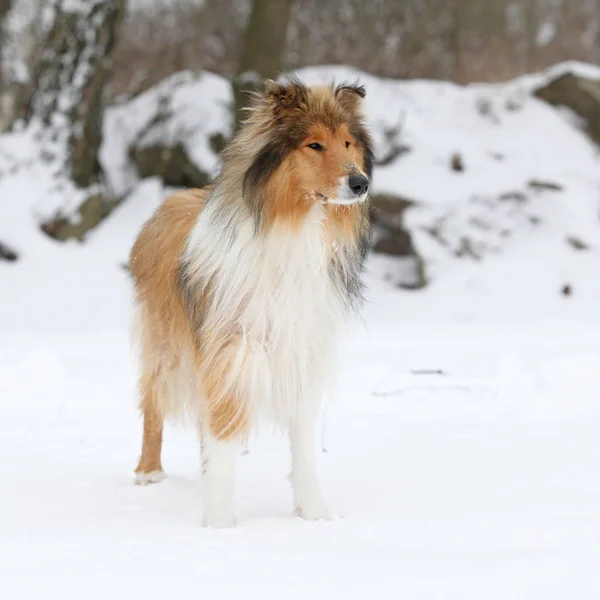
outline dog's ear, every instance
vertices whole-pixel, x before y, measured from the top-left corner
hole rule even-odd
[[[271,80],[265,82],[264,92],[266,100],[272,107],[276,114],[281,114],[286,111],[299,108],[303,108],[306,104],[308,97],[308,92],[306,87],[297,79],[293,79],[288,83],[281,83]]]
[[[361,104],[362,99],[366,97],[366,90],[364,86],[357,83],[343,83],[336,86],[334,93],[336,100],[346,109],[350,111],[355,111],[359,109]]]

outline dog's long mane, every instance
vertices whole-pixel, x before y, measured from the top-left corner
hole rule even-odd
[[[373,143],[360,108],[360,101],[365,95],[364,87],[355,83],[343,83],[309,89],[298,79],[292,77],[286,84],[267,80],[264,93],[252,93],[249,115],[221,156],[222,165],[214,186],[205,203],[210,206],[213,224],[221,233],[222,251],[226,251],[233,243],[239,223],[251,218],[257,236],[265,236],[278,214],[269,214],[268,184],[289,153],[302,142],[311,126],[320,122],[334,131],[345,123],[362,151],[365,173],[371,180],[373,168]],[[368,208],[365,204],[355,205],[352,211],[331,208],[328,217],[332,230],[337,226],[345,230],[352,229],[354,234],[343,243],[331,236],[336,251],[331,253],[328,267],[331,279],[343,298],[344,304],[349,311],[359,308],[363,298],[361,276],[369,241]],[[189,276],[182,276],[182,282],[186,297],[194,297],[187,288]],[[181,273],[187,272],[184,262]]]

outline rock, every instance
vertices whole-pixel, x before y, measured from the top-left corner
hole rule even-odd
[[[210,180],[209,174],[201,170],[190,158],[183,144],[179,142],[171,146],[160,144],[150,146],[134,147],[130,148],[129,156],[140,178],[155,177],[160,177],[164,185],[173,187],[200,188],[208,184]]]
[[[509,97],[506,101],[505,106],[506,110],[510,112],[516,112],[522,109],[523,108],[523,104],[522,100],[518,100],[518,99],[513,97]]]
[[[523,192],[517,191],[510,191],[512,192],[507,192],[500,195],[498,199],[502,202],[514,202],[520,204],[527,202],[527,196]]]
[[[530,215],[528,218],[529,222],[533,225],[536,226],[540,225],[542,221],[540,217],[536,215]]]
[[[413,206],[417,203],[411,199],[402,196],[391,194],[377,193],[369,194],[371,205],[371,213],[373,220],[387,226],[393,228],[403,229],[402,224],[404,211],[409,207]]]
[[[12,262],[18,260],[18,254],[14,250],[10,248],[6,245],[0,241],[0,260],[4,260]]]
[[[580,251],[586,251],[590,249],[589,245],[580,239],[574,236],[567,237],[567,243],[573,247],[573,249]]]
[[[426,286],[427,282],[425,274],[425,267],[424,262],[416,252],[414,248],[410,234],[406,231],[400,232],[386,232],[377,242],[373,248],[373,252],[395,257],[399,261],[395,264],[394,273],[388,273],[384,279],[392,281],[400,288],[410,290],[416,290],[421,289]]]
[[[453,171],[458,172],[464,172],[465,169],[464,164],[462,157],[459,153],[454,153],[451,159],[451,167]]]
[[[400,259],[394,274],[390,276],[400,288],[413,290],[423,288],[427,283],[424,262],[414,247],[411,234],[404,226],[403,221],[404,210],[416,203],[411,200],[403,197],[390,194],[371,194],[371,215],[374,226],[378,234],[378,238],[372,249],[375,253],[388,255]]]
[[[159,177],[165,186],[190,188],[197,187],[204,187],[209,181],[209,175],[197,166],[189,155],[185,144],[187,135],[182,131],[178,131],[174,140],[172,134],[168,135],[163,134],[168,131],[173,117],[172,98],[164,95],[158,103],[157,112],[138,133],[128,150],[129,158],[140,178]],[[215,146],[218,141],[214,135],[210,140],[211,145]]]
[[[572,295],[573,291],[572,287],[570,284],[566,284],[562,287],[561,291],[562,295],[566,296],[567,297]]]
[[[544,101],[555,106],[563,106],[569,108],[586,122],[587,133],[595,143],[600,144],[600,81],[586,78],[571,73],[567,73],[551,81],[547,84],[535,90],[534,95]]]
[[[386,235],[377,241],[373,248],[373,252],[385,254],[392,256],[401,257],[411,256],[415,254],[410,234],[407,231],[403,230],[398,232],[390,232]]]
[[[538,191],[554,191],[559,192],[564,190],[564,186],[553,182],[544,181],[533,179],[528,182],[528,186],[532,189]]]
[[[496,124],[500,124],[500,120],[498,116],[495,111],[495,108],[493,103],[489,98],[485,97],[479,97],[476,103],[476,107],[479,114],[484,118],[489,119],[492,123]]]
[[[52,238],[61,241],[73,238],[83,242],[86,234],[102,221],[112,210],[119,202],[115,200],[107,200],[100,194],[93,194],[86,199],[80,206],[78,210],[77,218],[67,218],[62,216],[58,216],[41,224],[42,231]]]
[[[487,117],[491,115],[493,111],[493,107],[492,103],[489,98],[482,97],[477,100],[477,105],[476,103],[478,113],[483,117]]]

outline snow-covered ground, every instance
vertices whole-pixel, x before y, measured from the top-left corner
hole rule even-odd
[[[291,516],[291,494],[287,483],[288,451],[284,438],[265,436],[251,444],[249,455],[239,457],[237,495],[240,526],[235,532],[202,529],[198,451],[193,432],[170,427],[166,433],[164,463],[170,477],[156,487],[134,487],[132,475],[140,444],[140,422],[135,410],[134,371],[129,352],[124,314],[115,315],[112,326],[66,327],[64,332],[34,328],[3,334],[0,346],[0,587],[5,598],[36,598],[42,593],[61,594],[63,598],[146,595],[157,598],[170,591],[190,596],[216,593],[218,598],[242,594],[270,598],[342,597],[361,598],[370,593],[388,597],[464,599],[549,598],[597,598],[600,593],[600,404],[600,328],[597,323],[411,323],[401,318],[403,293],[380,290],[373,294],[362,324],[356,324],[346,337],[338,391],[324,416],[324,453],[319,454],[322,485],[337,519],[330,523],[308,523]],[[411,369],[442,369],[445,375],[410,374]],[[114,295],[126,296],[120,281]]]
[[[42,180],[27,160],[29,150],[18,136],[0,138],[0,239],[21,251],[20,261],[0,264],[0,597],[12,599],[50,597],[77,598],[195,596],[285,598],[393,598],[461,600],[599,598],[600,590],[600,164],[595,149],[565,116],[523,93],[524,113],[502,112],[501,124],[477,127],[479,88],[447,88],[456,111],[425,110],[445,84],[403,83],[405,94],[381,91],[394,82],[380,82],[369,110],[374,121],[394,120],[393,112],[407,111],[406,138],[415,149],[405,160],[375,173],[379,189],[412,195],[424,203],[408,220],[430,270],[431,285],[418,292],[399,291],[385,276],[396,268],[394,261],[378,255],[369,257],[367,306],[342,340],[342,366],[336,391],[322,419],[324,452],[319,455],[322,486],[336,520],[310,524],[292,516],[286,439],[268,435],[252,441],[249,454],[240,457],[236,493],[240,527],[226,532],[202,529],[198,447],[192,431],[172,426],[166,431],[164,465],[170,477],[158,486],[135,487],[132,474],[141,442],[141,423],[136,410],[135,365],[127,340],[132,296],[123,263],[138,227],[163,197],[164,191],[154,179],[137,185],[128,199],[84,243],[57,244],[38,234],[34,212]],[[470,196],[510,192],[535,177],[564,185],[564,192],[533,195],[526,207],[542,219],[539,227],[529,228],[518,214],[507,217],[513,234],[507,238],[484,237],[488,251],[481,261],[455,258],[418,228],[427,214],[449,214],[458,232],[472,218]],[[446,168],[447,154],[456,147],[465,154],[467,169],[460,180]],[[515,89],[527,89],[527,81],[484,89],[502,106]],[[507,160],[486,162],[477,149],[485,146],[492,154],[502,151]],[[584,240],[590,249],[576,251],[564,241],[570,235]],[[17,171],[6,168],[8,151],[24,166]],[[573,287],[569,297],[559,293],[566,283]]]

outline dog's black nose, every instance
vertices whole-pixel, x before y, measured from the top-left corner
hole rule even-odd
[[[368,191],[369,186],[369,182],[368,178],[360,174],[351,174],[348,181],[350,188],[355,195],[360,196],[364,194]]]

